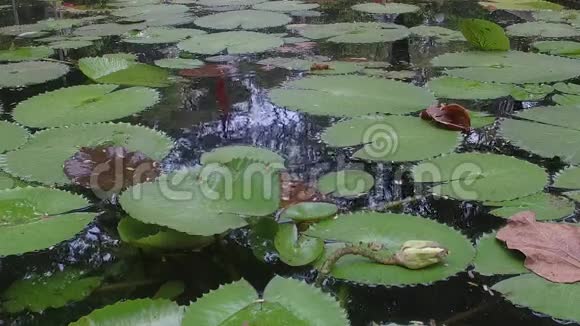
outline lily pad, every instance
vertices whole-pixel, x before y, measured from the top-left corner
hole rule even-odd
[[[562,94],[557,94],[552,97],[552,101],[557,104],[561,106],[568,106],[579,107],[580,105],[580,95]]]
[[[245,31],[235,31],[231,32],[214,33],[205,35],[195,36],[179,43],[178,46],[181,50],[193,53],[212,55],[225,51],[229,54],[236,54],[257,53],[264,52],[282,45],[283,41],[280,37],[274,36],[268,34]]]
[[[285,0],[279,1],[268,1],[255,4],[252,8],[256,10],[272,11],[283,12],[287,12],[306,11],[318,8],[320,4],[314,3],[305,3],[301,1]]]
[[[183,322],[182,326],[237,326],[247,323],[251,325],[261,325],[278,326],[287,325],[304,326],[308,325],[327,326],[345,326],[349,325],[346,314],[335,299],[312,286],[300,281],[276,276],[265,288],[261,301],[256,292],[248,282],[244,280],[221,286],[216,290],[209,292],[188,307]]]
[[[569,83],[565,83],[562,82],[554,84],[554,89],[558,91],[563,93],[576,95],[580,95],[580,86],[579,84]]]
[[[40,46],[34,47],[23,47],[11,48],[7,50],[0,50],[0,61],[18,62],[19,61],[32,61],[50,57],[54,54],[54,50],[48,47]]]
[[[507,27],[506,30],[507,34],[511,36],[528,37],[560,38],[580,36],[580,31],[570,25],[566,24],[539,22],[527,22],[525,23],[515,24]]]
[[[291,17],[281,13],[255,10],[241,10],[237,11],[231,11],[213,14],[196,19],[195,24],[201,27],[222,30],[244,29],[249,30],[260,29],[272,27],[284,26],[292,21]]]
[[[482,275],[488,276],[499,275],[503,275],[524,274],[529,272],[524,265],[524,256],[516,251],[510,250],[506,247],[504,243],[496,239],[496,233],[485,234],[479,238],[476,245],[477,253],[474,261],[475,271]]]
[[[204,65],[204,62],[196,59],[171,58],[166,58],[164,59],[155,60],[155,65],[165,68],[172,69],[189,69],[198,68]]]
[[[276,105],[316,115],[343,116],[351,117],[379,113],[402,114],[418,111],[432,105],[435,101],[433,95],[424,89],[410,84],[397,81],[360,76],[340,76],[324,77],[314,76],[288,82],[282,87],[271,90],[270,97]]]
[[[26,143],[30,135],[28,131],[24,128],[16,124],[5,121],[0,121],[0,153],[16,149],[25,143]]]
[[[580,58],[580,42],[570,41],[539,41],[532,44],[532,46],[540,52],[549,54],[556,55],[573,58]]]
[[[528,308],[537,312],[543,313],[555,318],[580,322],[580,311],[570,302],[576,302],[580,301],[580,283],[568,284],[554,283],[544,279],[534,274],[525,274],[502,281],[493,286],[492,289],[501,293],[508,300],[514,304]]]
[[[429,283],[448,278],[466,269],[474,257],[475,251],[469,240],[459,232],[435,221],[411,215],[367,212],[340,215],[335,219],[323,221],[313,225],[304,234],[334,242],[326,245],[326,253],[317,263],[317,267],[330,255],[343,244],[374,243],[383,245],[386,250],[394,252],[398,250],[405,241],[419,239],[435,241],[448,249],[450,253],[446,262],[418,270],[410,270],[403,267],[391,265],[383,265],[358,256],[348,256],[339,260],[331,271],[331,275],[337,278],[366,284],[397,285],[409,285]]]
[[[493,9],[510,10],[529,11],[546,10],[559,10],[563,8],[563,6],[552,2],[541,0],[492,0],[486,1],[479,2],[480,5],[489,8]]]
[[[149,128],[121,123],[116,124],[108,123],[79,125],[49,129],[35,133],[29,142],[16,151],[6,153],[0,164],[4,170],[24,180],[40,182],[46,184],[69,184],[70,182],[63,171],[63,163],[77,152],[80,147],[93,147],[105,145],[124,147],[131,151],[140,151],[155,160],[160,161],[168,154],[172,146],[173,141],[163,134]]]
[[[439,26],[430,26],[423,25],[410,28],[411,35],[426,38],[433,38],[442,43],[444,42],[461,41],[466,41],[465,37],[464,37],[460,31],[453,30]]]
[[[0,190],[11,189],[17,187],[22,187],[26,186],[26,184],[6,173],[2,171],[0,171]]]
[[[260,3],[268,1],[269,0],[197,0],[197,4],[204,6],[216,7],[227,6],[249,6]]]
[[[47,46],[52,49],[78,49],[90,46],[94,45],[92,44],[94,43],[90,41],[78,40],[65,40],[61,41],[58,41],[50,43]]]
[[[89,78],[99,83],[135,86],[160,87],[166,87],[171,85],[168,72],[161,68],[115,57],[87,57],[79,60],[79,69]]]
[[[505,85],[500,84],[483,82],[452,77],[441,77],[430,80],[426,85],[438,98],[457,99],[493,99],[502,97],[506,97],[510,95],[510,88]]]
[[[107,23],[104,24],[94,24],[81,27],[76,29],[73,33],[78,36],[82,36],[103,37],[110,36],[121,35],[133,30],[141,30],[147,27],[142,24],[127,24]]]
[[[491,214],[499,217],[508,218],[521,211],[531,211],[535,213],[537,220],[550,220],[559,219],[573,214],[575,210],[575,203],[564,197],[556,196],[545,193],[540,193],[510,201],[492,202],[484,202],[483,204],[487,206],[494,206],[499,207],[490,211]]]
[[[250,159],[254,161],[261,162],[269,165],[271,164],[280,166],[284,166],[285,159],[278,154],[265,148],[241,145],[231,145],[217,148],[209,152],[203,153],[200,159],[201,163],[205,165],[214,163],[225,164],[229,163],[237,159]]]
[[[576,150],[580,144],[580,131],[575,123],[576,119],[580,119],[580,112],[577,107],[553,106],[555,107],[538,107],[516,113],[515,117],[526,119],[526,120],[507,119],[501,122],[500,129],[500,135],[504,138],[510,141],[513,145],[541,156],[551,158],[556,156],[565,162],[573,164],[580,164],[580,153]]]
[[[505,52],[493,51],[470,52],[449,53],[438,56],[432,60],[432,64],[436,67],[456,68],[446,70],[445,73],[453,77],[457,77],[486,82],[513,83],[518,84],[551,82],[564,80],[573,78],[580,75],[580,61],[571,59],[546,55],[513,51]],[[550,69],[545,69],[545,67],[550,67]]]
[[[140,20],[142,16],[156,15],[166,15],[164,14],[178,15],[189,11],[189,7],[184,5],[174,4],[146,4],[139,6],[133,6],[123,7],[112,11],[111,15],[118,17],[133,17],[137,16]]]
[[[122,42],[144,44],[160,44],[177,43],[190,37],[207,34],[205,31],[194,29],[164,27],[150,27],[144,30],[132,32],[128,33],[122,40]]]
[[[159,100],[159,93],[153,89],[142,87],[134,87],[117,90],[118,85],[82,85],[63,88],[35,96],[21,102],[14,108],[13,115],[15,120],[24,125],[36,128],[54,127],[77,124],[101,122],[119,119],[142,111],[156,104]]]
[[[504,31],[503,27],[500,26],[493,22],[481,19],[462,19],[459,24],[460,30],[470,44],[479,50],[488,51],[508,51],[510,48],[510,42]]]
[[[275,57],[259,60],[257,63],[261,65],[270,66],[291,70],[306,71],[312,74],[332,75],[337,74],[347,74],[364,70],[364,66],[354,62],[329,61],[319,62],[310,60],[295,58]],[[328,65],[328,69],[312,70],[313,65],[317,64]]]
[[[510,95],[517,101],[540,101],[544,99],[547,95],[554,91],[554,87],[550,85],[544,84],[527,84],[520,86],[512,85],[510,91]]]
[[[374,14],[391,14],[395,15],[415,12],[420,10],[420,8],[414,5],[407,4],[401,3],[396,3],[392,2],[382,3],[371,2],[369,3],[364,3],[353,5],[351,8],[356,11],[364,12]]]
[[[156,225],[144,223],[129,217],[122,218],[117,227],[121,240],[132,245],[146,249],[167,249],[171,250],[182,249],[200,249],[212,243],[214,239],[211,237],[206,237],[194,236]]]
[[[71,326],[83,326],[87,325],[96,326],[123,325],[152,325],[175,326],[181,326],[184,312],[184,308],[179,306],[174,302],[164,299],[137,299],[135,300],[121,301],[106,307],[92,311],[89,315],[83,317],[77,321],[68,325]]]
[[[414,167],[412,171],[415,182],[442,183],[431,188],[432,192],[440,196],[448,196],[456,199],[465,200],[490,201],[505,201],[527,196],[541,191],[546,183],[547,179],[547,174],[543,168],[523,160],[508,156],[486,153],[463,153],[459,154],[451,154],[420,163]]]
[[[304,266],[316,260],[323,253],[324,247],[324,242],[320,239],[299,235],[295,224],[282,224],[279,228],[274,240],[275,246],[279,254],[281,260],[286,264],[292,266]]]
[[[367,23],[345,23],[323,24],[292,25],[288,27],[306,38],[317,40],[325,40],[329,42],[340,43],[376,43],[393,42],[405,38],[409,35],[409,31],[406,27],[399,25],[387,23],[379,23],[369,22]]]
[[[50,62],[20,62],[18,63],[14,63],[2,65],[2,69],[0,71],[0,88],[8,87],[12,88],[25,86],[39,84],[61,77],[69,72],[69,67],[65,64]]]
[[[374,116],[355,118],[339,122],[326,129],[321,136],[322,140],[331,147],[346,147],[362,145],[365,146],[356,152],[353,157],[365,160],[387,162],[415,161],[432,157],[451,152],[454,148],[460,144],[461,139],[456,132],[436,127],[429,122],[416,117],[406,117],[391,116],[385,117]]]
[[[370,174],[361,170],[342,170],[335,172],[331,172],[324,175],[318,180],[317,187],[322,194],[335,196],[336,197],[357,197],[368,193],[375,183],[374,177]]]
[[[565,189],[580,189],[580,167],[570,167],[558,173],[553,183],[553,187]]]
[[[334,216],[338,212],[338,208],[335,204],[323,202],[299,202],[301,203],[294,204],[284,209],[280,217],[282,219],[291,219],[296,222],[317,221],[325,219]]]
[[[88,201],[81,197],[61,190],[39,187],[35,188],[29,187],[27,188],[17,188],[5,190],[0,190],[0,214],[2,222],[0,228],[0,256],[15,255],[45,249],[72,238],[86,227],[94,218],[95,213],[74,213],[62,215],[49,216],[55,214],[59,214],[88,206]]]
[[[2,293],[1,297],[3,302],[2,307],[5,312],[14,313],[24,311],[41,312],[48,308],[60,308],[71,302],[80,301],[89,296],[91,292],[101,285],[103,278],[96,276],[86,276],[84,272],[74,268],[68,268],[63,271],[48,275],[33,275],[22,280],[15,281]]]

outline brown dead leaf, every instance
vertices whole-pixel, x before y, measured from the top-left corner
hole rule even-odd
[[[313,63],[310,68],[310,71],[317,71],[326,70],[330,70],[332,69],[328,64],[314,63]]]
[[[282,173],[280,177],[281,179],[281,202],[280,207],[285,208],[294,204],[306,201],[320,201],[324,199],[324,195],[319,192],[314,185],[310,185],[303,181],[298,179],[293,179],[290,175],[286,173]]]
[[[184,77],[195,78],[221,77],[233,74],[236,72],[236,67],[231,65],[215,64],[207,64],[201,67],[190,69],[184,69],[179,71],[179,74]]]
[[[306,41],[308,42],[302,42],[291,44],[287,44],[279,47],[275,49],[276,52],[290,54],[304,54],[309,52],[313,50],[318,44],[315,42]]]
[[[427,120],[432,120],[439,125],[447,129],[462,131],[469,131],[471,124],[469,112],[466,108],[458,104],[442,104],[439,106],[432,106],[421,112],[421,118]]]
[[[508,248],[520,251],[526,256],[525,266],[538,275],[550,281],[560,283],[572,283],[580,281],[580,226],[570,224],[538,222],[535,219],[535,212],[525,211],[514,215],[508,220],[508,224],[497,232],[497,239],[505,242]]]

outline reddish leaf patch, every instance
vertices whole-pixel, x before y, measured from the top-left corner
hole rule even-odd
[[[469,131],[471,124],[469,112],[466,108],[458,104],[443,104],[440,106],[432,106],[421,112],[421,118],[427,120],[432,120],[438,125],[450,130]]]
[[[514,215],[508,220],[508,224],[497,232],[497,239],[505,242],[508,248],[520,251],[526,256],[525,266],[538,275],[550,281],[560,283],[572,283],[580,281],[580,226],[570,224],[538,222],[534,219],[536,214],[528,210]]]
[[[311,185],[301,180],[297,179],[293,179],[290,175],[286,173],[282,173],[280,177],[281,179],[281,207],[285,208],[291,205],[307,201],[320,201],[324,199],[324,195],[319,192],[314,185]]]
[[[332,69],[328,64],[314,63],[310,68],[311,71],[331,70]]]
[[[179,74],[184,77],[195,78],[202,78],[221,77],[233,74],[236,72],[236,67],[229,65],[211,64],[207,64],[199,68],[189,69],[184,69],[179,71]]]
[[[311,42],[307,41],[309,42],[302,42],[291,44],[284,45],[279,47],[275,49],[275,51],[281,53],[298,54],[302,54],[307,53],[311,51],[317,46],[317,42]]]

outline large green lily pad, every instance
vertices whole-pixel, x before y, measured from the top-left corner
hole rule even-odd
[[[71,302],[80,301],[89,296],[91,292],[101,285],[103,278],[98,276],[86,276],[86,273],[75,268],[68,268],[63,271],[57,272],[51,275],[41,275],[35,274],[28,278],[15,281],[1,294],[3,311],[10,313],[15,313],[23,311],[41,312],[48,308],[60,308]]]
[[[238,326],[243,324],[277,326],[289,325],[296,326],[345,326],[349,324],[346,314],[335,299],[312,286],[300,281],[277,276],[266,286],[261,301],[256,292],[250,284],[244,280],[225,285],[205,295],[189,306],[183,320],[183,326]]]
[[[433,124],[417,117],[397,116],[371,116],[351,119],[336,123],[324,131],[320,138],[331,147],[345,147],[365,145],[355,153],[353,157],[365,160],[390,162],[415,161],[436,156],[453,151],[454,148],[460,144],[461,139],[457,132],[437,127]]]
[[[519,101],[540,101],[544,99],[547,95],[554,91],[554,87],[550,85],[544,84],[526,84],[521,86],[514,85],[508,86],[510,89],[510,96],[512,96],[514,100]]]
[[[450,254],[444,264],[439,264],[417,270],[411,270],[398,266],[378,264],[362,257],[354,256],[347,256],[340,259],[335,265],[331,272],[332,276],[341,279],[368,284],[397,285],[409,285],[429,283],[448,278],[466,269],[474,257],[475,251],[469,240],[459,232],[435,221],[411,215],[368,212],[340,215],[334,219],[320,222],[311,226],[304,234],[336,243],[326,245],[325,255],[318,261],[317,266],[335,250],[345,244],[374,243],[383,245],[386,250],[395,253],[407,240],[428,240],[438,242],[449,250]]]
[[[14,108],[13,115],[15,120],[24,125],[36,128],[52,127],[77,124],[101,122],[119,119],[137,113],[154,105],[159,101],[159,93],[153,89],[142,87],[132,87],[116,91],[118,85],[82,85],[64,88],[38,95],[21,102]]]
[[[547,174],[544,169],[529,162],[508,156],[486,153],[463,153],[459,154],[455,153],[419,163],[412,170],[415,182],[436,183],[431,190],[434,194],[465,200],[490,201],[503,201],[527,196],[542,190],[547,181]]]
[[[507,34],[511,36],[530,37],[559,38],[572,37],[580,36],[580,31],[570,25],[566,24],[539,22],[528,22],[524,23],[516,24],[507,27],[506,30]]]
[[[508,201],[492,202],[484,202],[485,206],[499,207],[492,210],[489,212],[492,214],[499,217],[508,218],[521,211],[533,211],[536,215],[536,220],[548,220],[559,219],[573,214],[575,210],[575,203],[567,198],[544,193],[539,193],[533,195]]]
[[[205,165],[214,163],[225,164],[229,163],[237,159],[248,159],[270,165],[271,164],[280,167],[284,165],[285,159],[277,153],[265,148],[243,145],[231,145],[217,148],[209,152],[203,153],[200,159],[201,163]]]
[[[281,13],[267,11],[251,10],[240,10],[238,11],[231,11],[213,14],[196,19],[195,24],[201,27],[222,30],[244,29],[247,30],[261,29],[265,28],[283,26],[292,21],[291,17]]]
[[[565,83],[562,82],[554,84],[554,89],[558,91],[563,93],[576,95],[580,95],[580,86],[579,84],[569,83]]]
[[[538,107],[517,113],[515,117],[526,119],[526,120],[507,119],[501,122],[500,129],[500,135],[504,138],[510,141],[513,145],[541,156],[549,158],[557,156],[565,162],[573,164],[580,164],[580,152],[578,149],[580,145],[580,130],[575,122],[580,118],[580,112],[577,107],[553,106],[555,107]]]
[[[61,77],[69,72],[69,67],[65,64],[50,62],[20,62],[18,63],[14,63],[2,65],[2,69],[0,71],[0,88],[8,87],[12,88],[25,86],[39,84]]]
[[[141,31],[136,31],[128,33],[122,40],[122,42],[144,44],[159,44],[176,43],[193,36],[208,34],[204,31],[195,29],[164,27],[150,27]]]
[[[305,3],[301,1],[287,0],[281,0],[279,1],[268,1],[255,4],[252,8],[256,10],[274,11],[281,12],[287,12],[306,11],[318,8],[320,4],[314,3]]]
[[[414,5],[407,4],[401,3],[396,3],[392,2],[382,3],[371,2],[369,3],[364,3],[353,5],[351,8],[356,11],[364,12],[374,14],[401,14],[415,12],[420,10],[420,8]]]
[[[482,275],[489,276],[497,275],[524,274],[529,272],[524,265],[524,258],[523,254],[507,248],[504,243],[496,239],[496,233],[485,234],[479,238],[476,245],[477,253],[474,261],[475,271]]]
[[[430,80],[426,85],[438,98],[459,99],[491,99],[510,96],[510,88],[505,85],[494,83],[490,83],[451,77],[441,77]]]
[[[271,90],[270,97],[276,105],[316,115],[343,116],[348,116],[352,117],[378,113],[403,114],[421,110],[433,104],[436,100],[431,93],[424,89],[407,83],[391,80],[360,76],[340,76],[324,77],[314,76],[288,82],[282,87]]]
[[[118,17],[138,17],[140,20],[143,16],[156,15],[166,15],[164,14],[178,15],[189,11],[189,7],[184,5],[174,4],[146,4],[139,6],[132,6],[120,8],[112,11],[111,15]]]
[[[367,23],[343,23],[323,24],[293,25],[289,26],[290,29],[309,39],[322,40],[324,39],[329,42],[340,43],[376,43],[391,42],[406,38],[409,34],[409,30],[405,26],[387,23],[381,23],[369,22]]]
[[[301,203],[294,204],[285,208],[280,216],[281,219],[290,219],[296,222],[300,222],[317,221],[332,217],[338,212],[338,208],[335,204],[324,202],[299,202]]]
[[[171,58],[165,58],[163,59],[155,60],[155,65],[165,68],[172,69],[193,69],[198,68],[204,65],[203,61],[195,59]]]
[[[563,8],[562,5],[547,1],[541,0],[492,0],[488,1],[483,1],[478,3],[485,7],[504,10],[534,11],[541,10],[559,10]]]
[[[173,141],[165,135],[149,128],[121,123],[116,124],[110,123],[79,125],[49,129],[35,133],[29,142],[15,151],[6,153],[0,162],[0,166],[8,172],[22,179],[51,185],[56,184],[69,184],[70,182],[63,171],[63,163],[76,153],[81,147],[116,146],[124,147],[131,151],[139,151],[151,158],[158,161],[164,158],[172,147]]]
[[[338,197],[355,197],[363,195],[369,192],[374,185],[375,181],[372,175],[364,171],[351,169],[349,170],[342,170],[335,172],[331,172],[324,175],[318,180],[317,185],[318,190],[323,194]]]
[[[459,41],[466,41],[465,37],[464,37],[460,31],[453,30],[439,26],[431,26],[422,25],[409,28],[412,35],[425,38],[434,38],[438,42],[442,43],[446,42]]]
[[[86,57],[79,60],[79,69],[89,78],[99,83],[125,85],[132,86],[165,87],[171,85],[168,72],[161,68],[124,59],[117,57]]]
[[[54,50],[48,47],[42,46],[37,46],[35,47],[22,47],[12,48],[5,50],[0,50],[0,61],[8,61],[12,62],[25,61],[32,61],[50,57],[54,54]]]
[[[146,325],[181,326],[184,312],[184,308],[171,301],[164,299],[137,299],[135,300],[121,301],[103,308],[92,311],[91,313],[72,323],[68,326],[84,326],[88,325],[95,326],[126,325]]]
[[[570,167],[565,169],[557,174],[553,183],[553,187],[565,189],[580,189],[580,167]]]
[[[568,284],[554,283],[544,279],[534,274],[526,274],[508,279],[498,283],[491,288],[499,292],[508,300],[516,305],[526,307],[530,309],[550,316],[556,318],[580,322],[580,311],[573,302],[580,302],[580,283]]]
[[[121,35],[134,30],[141,30],[147,27],[143,24],[127,24],[107,23],[104,24],[94,24],[81,27],[75,30],[73,33],[78,36],[84,36],[101,37],[110,36]]]
[[[47,215],[58,214],[88,206],[88,201],[81,197],[61,190],[39,187],[35,188],[29,187],[27,188],[17,188],[5,190],[0,190],[0,256],[15,255],[45,249],[64,241],[72,238],[86,227],[94,218],[95,213],[76,213],[52,216]]]
[[[496,51],[486,51],[484,52],[464,52],[443,54],[433,59],[432,64],[436,67],[454,68],[444,71],[450,76],[486,82],[514,83],[518,84],[552,82],[574,78],[580,75],[580,61],[567,58],[538,54],[513,51],[504,52]]]
[[[0,121],[0,153],[15,149],[26,143],[30,135],[28,131],[24,128],[16,124],[5,121]]]
[[[58,41],[49,43],[47,46],[52,49],[78,49],[91,46],[93,45],[93,41],[77,40],[65,40],[61,41]]]
[[[282,45],[284,41],[280,37],[263,33],[244,31],[235,31],[231,32],[226,32],[195,36],[179,43],[178,46],[181,50],[193,53],[212,55],[225,51],[229,54],[236,54],[257,53],[264,52]]]
[[[197,4],[205,6],[214,7],[237,6],[250,6],[255,4],[264,2],[269,0],[197,0]]]
[[[324,252],[324,244],[321,239],[299,235],[296,224],[282,224],[279,228],[274,240],[275,247],[279,254],[281,260],[286,264],[292,266],[301,266],[306,265],[316,260]]]

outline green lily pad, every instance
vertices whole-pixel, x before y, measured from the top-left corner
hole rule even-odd
[[[448,196],[456,199],[465,200],[490,201],[505,201],[527,196],[541,191],[546,183],[547,179],[547,174],[544,169],[531,163],[508,156],[486,153],[463,153],[459,154],[455,153],[419,163],[412,170],[415,182],[442,183],[431,188],[432,192],[440,196]]]
[[[409,28],[412,35],[424,38],[433,38],[442,43],[446,42],[459,41],[467,41],[463,35],[460,31],[453,30],[446,28],[438,26],[430,26],[423,25]]]
[[[198,68],[204,65],[204,62],[196,59],[171,58],[170,58],[155,60],[155,65],[165,68],[172,69],[193,69]]]
[[[216,7],[231,6],[249,6],[260,3],[268,1],[269,0],[197,0],[197,4],[204,6]]]
[[[471,52],[449,53],[438,56],[432,60],[432,64],[436,67],[456,68],[446,70],[445,73],[453,77],[457,77],[486,82],[512,83],[517,84],[552,82],[570,79],[580,75],[580,61],[566,58],[546,55],[513,51],[506,52],[492,51],[480,52]],[[550,69],[543,69],[550,66]]]
[[[111,57],[87,57],[79,60],[79,69],[89,78],[99,83],[135,86],[158,87],[166,87],[171,85],[168,72],[162,68],[135,62],[121,58]]]
[[[560,38],[580,36],[580,31],[570,25],[566,24],[539,22],[527,22],[525,23],[515,24],[507,27],[506,30],[507,34],[511,36],[528,37]]]
[[[299,202],[301,203],[294,204],[284,209],[280,217],[282,219],[291,219],[296,222],[317,221],[325,219],[334,216],[338,212],[338,208],[335,204],[323,202]]]
[[[573,58],[580,58],[580,42],[570,41],[539,41],[533,43],[532,46],[540,52],[549,54],[556,55]]]
[[[36,128],[54,127],[77,124],[101,122],[119,119],[142,111],[156,104],[159,100],[159,93],[153,89],[142,87],[134,87],[117,90],[118,85],[82,85],[63,88],[35,96],[21,102],[14,108],[13,115],[15,120],[24,125]]]
[[[570,167],[558,173],[554,180],[553,187],[565,189],[580,189],[580,167]]]
[[[94,45],[92,44],[94,43],[90,41],[78,40],[65,40],[61,41],[58,41],[50,43],[47,46],[52,49],[78,49],[90,46]]]
[[[31,85],[40,84],[61,77],[69,72],[69,67],[65,64],[50,62],[21,62],[17,63],[14,63],[2,65],[2,69],[0,71],[0,88],[8,87],[10,88],[21,87]]]
[[[172,250],[181,249],[200,249],[212,243],[214,239],[210,237],[206,237],[194,236],[156,225],[143,223],[130,217],[124,217],[119,223],[117,227],[121,240],[135,246],[146,249],[168,249]]]
[[[578,16],[578,10],[559,10],[557,11],[537,11],[532,13],[533,18],[538,21],[553,22],[566,22],[569,20],[575,20]]]
[[[261,65],[270,66],[291,70],[307,71],[311,74],[325,75],[344,74],[352,73],[364,70],[364,65],[353,62],[329,61],[322,62],[297,58],[275,57],[260,60],[257,63]],[[318,63],[329,65],[329,69],[321,70],[311,70],[311,66]]]
[[[272,11],[283,12],[287,12],[306,11],[318,8],[320,4],[312,3],[305,3],[301,1],[285,0],[279,1],[272,1],[262,2],[254,5],[252,8],[256,10]]]
[[[23,182],[2,171],[0,171],[0,190],[11,189],[17,187],[23,187],[27,185]]]
[[[534,274],[525,274],[505,280],[494,285],[492,289],[499,292],[508,300],[516,305],[526,307],[534,311],[546,314],[552,317],[571,321],[580,322],[580,312],[575,305],[571,303],[580,301],[580,283],[568,284],[550,282]]]
[[[540,10],[559,10],[563,8],[563,6],[552,2],[541,0],[493,0],[489,1],[483,1],[478,3],[485,7],[489,7],[497,9],[506,10],[533,11]]]
[[[152,325],[175,326],[181,326],[184,312],[184,307],[180,307],[174,302],[164,299],[137,299],[135,300],[121,301],[103,308],[92,311],[89,315],[83,317],[77,321],[68,325],[71,326],[84,326],[88,325],[95,326],[126,325]]]
[[[451,152],[456,147],[460,144],[461,140],[457,132],[437,127],[430,122],[421,119],[417,117],[397,116],[371,116],[355,118],[339,122],[324,130],[321,136],[322,140],[331,147],[347,147],[361,145],[365,146],[353,154],[355,158],[372,161],[393,162],[415,161],[432,157]]]
[[[424,89],[407,83],[391,80],[360,76],[332,76],[328,77],[314,76],[288,82],[282,87],[271,90],[270,97],[274,104],[290,109],[304,112],[315,115],[342,116],[351,117],[378,113],[403,114],[421,110],[433,104],[436,100],[431,93]]]
[[[563,106],[568,106],[579,107],[580,105],[580,95],[564,94],[557,94],[552,97],[552,101],[557,104]]]
[[[384,3],[379,3],[371,2],[369,3],[364,3],[353,5],[351,8],[356,11],[364,12],[374,14],[395,14],[395,15],[415,12],[420,10],[420,8],[414,5],[407,4],[401,3],[394,3],[390,2]]]
[[[441,77],[430,80],[426,85],[438,98],[459,99],[493,99],[502,97],[506,97],[510,95],[510,88],[505,85],[500,84],[483,82],[452,77]]]
[[[464,19],[460,21],[460,30],[465,37],[471,44],[473,46],[480,50],[487,51],[506,51],[510,49],[510,42],[502,27],[490,21],[479,19]]]
[[[231,32],[214,33],[205,35],[195,36],[179,43],[178,46],[181,50],[193,53],[212,55],[225,51],[229,54],[236,54],[257,53],[264,52],[282,45],[283,41],[280,37],[274,36],[268,34],[245,31],[235,31]]]
[[[565,162],[573,164],[580,164],[580,153],[576,150],[580,144],[580,131],[575,121],[580,118],[580,112],[577,107],[571,107],[555,106],[553,107],[538,107],[516,113],[515,117],[526,119],[527,120],[506,119],[501,122],[499,133],[504,138],[510,141],[513,145],[543,157],[551,158],[557,156]]]
[[[86,227],[94,218],[95,213],[76,213],[52,216],[47,215],[58,214],[88,206],[88,201],[81,197],[61,190],[40,187],[34,188],[28,187],[0,190],[0,212],[1,216],[0,237],[0,256],[15,255],[45,249],[72,238]]]
[[[160,161],[168,154],[172,146],[173,141],[165,135],[149,128],[121,123],[116,124],[110,123],[79,125],[49,129],[35,133],[28,143],[17,150],[6,153],[0,162],[0,166],[6,171],[24,180],[40,182],[46,184],[69,184],[70,181],[63,172],[63,163],[72,156],[82,147],[95,147],[104,145],[125,147],[129,151],[140,151],[154,160]]]
[[[294,30],[306,38],[317,40],[325,40],[329,42],[340,43],[376,43],[393,42],[405,38],[409,35],[409,31],[406,27],[399,25],[387,23],[379,23],[370,22],[366,23],[345,23],[323,24],[311,24],[295,26],[289,26],[290,29]]]
[[[317,288],[300,281],[276,276],[266,285],[261,301],[256,292],[248,282],[244,280],[221,286],[216,290],[209,292],[188,307],[183,320],[183,326],[237,326],[247,323],[254,325],[283,326],[283,325],[304,326],[314,325],[321,326],[348,326],[349,322],[344,311],[335,299]]]
[[[569,191],[564,193],[563,194],[563,195],[575,201],[576,202],[580,202],[580,191]]]
[[[499,275],[503,275],[524,274],[529,272],[524,265],[524,256],[516,251],[511,250],[506,247],[504,243],[496,239],[496,233],[485,234],[479,238],[476,245],[477,253],[474,261],[475,271],[482,275],[488,276]]]
[[[23,311],[41,312],[48,308],[60,308],[71,302],[75,302],[80,301],[89,296],[91,292],[101,285],[103,278],[86,276],[84,272],[74,268],[68,268],[63,271],[48,275],[33,275],[25,279],[16,281],[9,286],[1,295],[3,311],[10,313],[15,313]]]
[[[205,165],[214,163],[225,164],[229,163],[237,159],[251,159],[251,160],[268,164],[275,164],[279,166],[283,166],[285,161],[283,157],[269,149],[242,145],[232,145],[216,148],[209,152],[203,153],[200,159],[201,163]]]
[[[22,24],[18,25],[6,26],[0,27],[0,34],[12,36],[16,36],[28,34],[41,34],[42,29],[43,31],[43,26],[40,24]]]
[[[177,43],[190,37],[207,34],[205,31],[194,29],[164,27],[163,27],[150,27],[144,30],[128,33],[122,40],[122,42],[144,44],[160,44]]]
[[[517,101],[540,101],[544,99],[547,95],[554,91],[554,87],[550,85],[542,84],[526,84],[521,86],[511,85],[510,91],[510,95]]]
[[[251,10],[240,10],[238,11],[231,11],[213,14],[196,19],[195,24],[201,27],[222,30],[244,29],[249,30],[260,29],[272,27],[284,26],[292,21],[291,17],[281,13],[267,11]]]
[[[5,121],[0,121],[0,153],[16,149],[25,143],[26,143],[30,135],[28,131],[24,128],[16,124]]]
[[[575,210],[575,203],[563,197],[551,195],[546,193],[540,193],[510,201],[492,202],[484,202],[483,204],[487,206],[493,206],[500,207],[490,211],[491,214],[499,217],[508,218],[521,211],[533,211],[536,215],[536,220],[550,220],[559,219],[573,214]]]
[[[324,247],[324,242],[318,238],[307,237],[299,234],[295,224],[282,224],[279,228],[274,240],[275,247],[279,254],[281,260],[286,264],[292,266],[304,266],[316,260],[323,253]]]
[[[480,128],[488,126],[492,124],[496,121],[496,117],[494,115],[490,115],[484,112],[472,111],[470,113],[471,124],[471,128]]]
[[[81,19],[67,18],[62,18],[56,19],[51,18],[38,21],[37,24],[43,26],[43,30],[55,31],[59,31],[65,29],[69,29],[75,26],[81,25],[85,22]]]
[[[336,197],[357,197],[368,193],[375,183],[374,177],[370,174],[361,170],[341,170],[336,172],[331,172],[324,175],[318,180],[317,187],[321,193],[327,195],[329,194]]]
[[[450,253],[445,263],[434,265],[418,270],[412,270],[392,265],[383,265],[358,256],[348,256],[338,260],[330,274],[336,278],[367,284],[396,285],[409,285],[430,283],[448,278],[466,269],[474,257],[475,251],[469,240],[459,232],[435,221],[411,215],[368,212],[340,215],[335,219],[323,221],[313,225],[304,234],[339,243],[327,244],[325,255],[317,263],[317,267],[330,255],[343,244],[374,243],[381,244],[389,251],[396,252],[405,241],[412,240],[425,240],[436,241],[448,249]]]
[[[147,27],[143,24],[126,24],[108,23],[103,24],[94,24],[81,27],[76,29],[72,34],[79,36],[103,37],[110,36],[121,35],[134,30],[141,30]]]
[[[132,17],[136,16],[140,17],[144,15],[160,15],[167,14],[178,15],[189,11],[189,7],[184,5],[174,4],[145,4],[140,6],[135,6],[123,7],[112,11],[111,15],[118,17]]]
[[[580,86],[579,84],[569,83],[565,83],[562,82],[554,84],[554,89],[558,91],[563,93],[576,95],[580,95]]]
[[[54,50],[48,47],[40,46],[34,47],[25,47],[13,48],[6,50],[0,50],[0,61],[8,61],[12,62],[25,61],[32,61],[50,57],[54,54]]]

